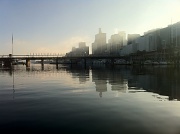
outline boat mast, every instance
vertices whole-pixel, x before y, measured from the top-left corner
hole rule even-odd
[[[13,54],[13,33],[12,35],[12,56]]]

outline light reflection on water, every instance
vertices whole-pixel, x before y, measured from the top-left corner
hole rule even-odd
[[[74,133],[144,133],[161,133],[165,134],[180,133],[180,101],[180,83],[177,82],[180,78],[180,72],[178,67],[165,67],[149,66],[145,67],[133,66],[115,66],[114,68],[102,66],[94,66],[88,69],[83,69],[83,67],[73,66],[74,67],[59,65],[57,70],[55,65],[45,65],[43,69],[40,65],[32,65],[28,70],[23,66],[15,66],[13,70],[0,68],[0,128],[2,131],[19,133]]]

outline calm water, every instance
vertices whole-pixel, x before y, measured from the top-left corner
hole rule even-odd
[[[20,65],[14,67],[14,71],[2,68],[0,70],[0,131],[4,133],[57,133],[61,134],[65,133],[88,134],[101,134],[139,133],[152,134],[156,133],[167,134],[180,134],[180,67],[162,66],[153,66],[141,67],[137,66],[133,67],[129,66],[117,66],[114,68],[102,66],[97,66],[87,69],[75,66],[71,68],[71,67],[59,65],[57,70],[55,65],[45,65],[43,69],[40,65],[33,65],[28,69]]]

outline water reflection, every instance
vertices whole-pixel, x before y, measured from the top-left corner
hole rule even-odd
[[[87,82],[85,81],[89,81],[89,77],[90,77],[89,73],[89,69],[84,69],[83,67],[79,66],[72,66],[74,67],[70,66],[72,67],[66,67],[67,74],[68,73],[72,75],[72,78],[78,78],[80,83],[81,84],[83,84]],[[62,65],[59,69],[63,68]]]
[[[22,133],[26,132],[33,133],[92,133],[114,133],[144,133],[152,134],[156,133],[169,134],[174,134],[179,132],[180,125],[180,118],[179,114],[180,106],[179,102],[162,102],[158,100],[172,100],[176,99],[179,100],[179,68],[170,66],[164,67],[149,66],[145,67],[133,66],[114,66],[116,67],[95,66],[85,69],[80,66],[69,66],[59,65],[57,70],[56,65],[45,65],[43,71],[40,65],[32,65],[28,70],[23,66],[15,66],[11,69],[0,68],[0,109],[1,113],[0,118],[0,126],[1,132],[10,133]],[[14,94],[14,100],[12,100],[12,94]],[[16,92],[11,93],[13,88]],[[119,93],[119,96],[113,96]]]
[[[99,69],[92,69],[92,82],[96,83],[95,84],[96,90],[96,92],[99,92],[99,96],[102,97],[103,92],[107,92],[107,77],[108,79],[107,75],[106,77],[107,73],[104,73],[107,71],[103,68],[101,69],[97,68]]]
[[[12,69],[13,81],[13,90],[12,88],[13,92],[13,100],[15,97],[15,78],[14,73],[14,69]]]
[[[180,71],[179,67],[169,66],[117,66],[113,68],[109,67],[99,66],[97,67],[93,67],[89,69],[92,71],[92,82],[94,82],[96,86],[96,91],[99,92],[99,96],[102,97],[103,93],[103,92],[107,92],[107,84],[111,84],[111,91],[117,91],[123,93],[128,93],[143,92],[147,91],[148,92],[152,92],[160,95],[167,96],[169,100],[180,100],[180,83],[177,82],[180,78]],[[76,69],[70,68],[72,69],[68,69],[68,72],[71,72],[73,76],[81,78],[85,78],[84,79],[84,81],[88,81],[90,79],[85,79],[89,75],[89,71],[85,70],[83,70],[83,68]],[[82,72],[86,72],[87,73],[82,73]],[[159,96],[156,97],[159,98]]]
[[[177,82],[180,78],[180,76],[179,67],[167,66],[169,67],[151,67],[147,66],[149,67],[138,68],[140,67],[133,67],[132,69],[132,73],[133,79],[131,80],[129,80],[129,87],[134,86],[132,87],[137,87],[142,88],[149,92],[153,92],[164,96],[169,96],[169,100],[173,100],[175,99],[180,100],[180,91],[178,90],[180,86],[180,84]]]
[[[31,74],[32,75],[37,76],[38,74],[42,74],[46,76],[43,77],[47,77],[46,75],[58,75],[58,72],[64,72],[72,76],[72,79],[77,79],[78,77],[79,83],[80,84],[84,84],[89,81],[94,83],[95,84],[96,92],[98,92],[99,96],[103,98],[103,93],[107,92],[108,90],[108,85],[110,85],[110,91],[113,91],[123,93],[149,92],[155,93],[153,96],[157,98],[161,97],[158,95],[167,96],[168,96],[168,100],[180,100],[180,83],[178,82],[180,78],[180,69],[179,67],[169,66],[115,66],[114,68],[110,67],[106,67],[105,65],[99,66],[101,65],[90,67],[86,69],[80,66],[69,66],[59,65],[57,70],[56,65],[52,65],[50,66],[44,66],[43,69],[39,66],[32,66],[29,68],[22,68],[22,66],[14,66],[16,67],[9,69],[0,67],[0,72],[3,73],[8,73],[13,79],[12,86],[13,84],[13,94],[15,93],[15,89],[14,87],[16,78],[15,74],[22,73],[23,71]]]

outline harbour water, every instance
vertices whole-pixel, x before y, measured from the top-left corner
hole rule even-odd
[[[4,133],[52,133],[65,134],[69,133],[76,134],[112,134],[129,133],[138,134],[142,133],[149,134],[180,134],[180,67],[168,66],[123,66],[107,67],[103,65],[99,65],[84,69],[82,66],[71,66],[59,65],[57,69],[55,65],[45,65],[42,69],[41,65],[32,64],[29,69],[22,65],[15,65],[13,69],[0,68],[0,131]]]

